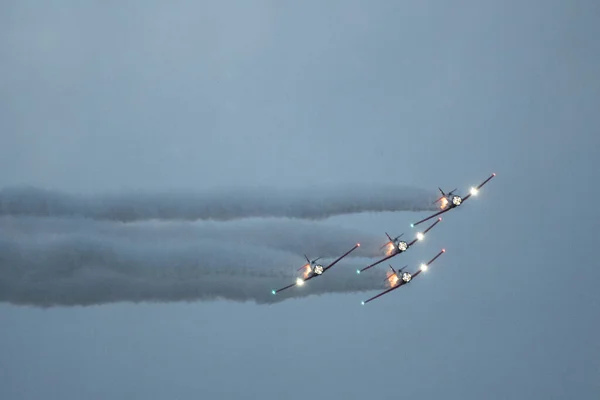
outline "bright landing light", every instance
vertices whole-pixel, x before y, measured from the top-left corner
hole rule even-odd
[[[421,264],[420,268],[423,272],[427,271],[428,267],[426,264]]]
[[[478,194],[478,190],[476,188],[472,187],[470,190],[471,195],[475,195],[474,196]]]
[[[417,239],[420,241],[424,239],[424,234],[420,232],[419,231],[416,235]]]
[[[296,283],[298,286],[302,286],[304,284],[304,280],[300,279],[302,278],[297,278]]]

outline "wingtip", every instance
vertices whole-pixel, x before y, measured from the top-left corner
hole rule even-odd
[[[492,173],[492,176],[496,176],[496,173]]]
[[[442,252],[445,253],[446,251],[445,247],[444,249],[443,247]]]
[[[360,247],[360,243],[357,243],[356,246],[359,247]]]
[[[440,217],[439,216],[438,221],[441,221],[442,219],[442,217]]]

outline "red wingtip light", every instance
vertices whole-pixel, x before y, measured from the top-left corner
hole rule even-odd
[[[442,252],[445,252],[447,250],[443,249],[442,248]]]
[[[357,247],[360,247],[360,243],[357,243]]]
[[[496,173],[491,174],[494,176],[496,176]]]
[[[441,221],[443,219],[440,217],[439,216],[438,221]]]

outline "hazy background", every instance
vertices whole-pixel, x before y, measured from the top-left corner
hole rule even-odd
[[[74,193],[117,193],[128,190],[200,190],[224,186],[266,184],[288,187],[363,182],[395,183],[423,188],[468,189],[496,171],[497,177],[462,208],[450,212],[421,245],[393,263],[397,266],[425,261],[444,246],[448,251],[412,284],[363,307],[359,302],[376,293],[333,294],[288,300],[271,306],[226,301],[156,304],[121,304],[87,307],[45,309],[0,305],[0,396],[4,399],[172,399],[195,398],[226,399],[384,398],[455,399],[597,399],[600,395],[600,273],[596,256],[600,170],[598,166],[600,82],[600,4],[596,1],[345,1],[95,2],[67,1],[4,1],[0,5],[0,187],[25,185]],[[410,232],[409,225],[427,212],[338,216],[326,222],[377,235]]]

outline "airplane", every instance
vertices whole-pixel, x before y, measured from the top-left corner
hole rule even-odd
[[[422,232],[418,232],[415,239],[408,243],[404,241],[400,241],[398,240],[403,234],[393,239],[386,233],[390,241],[385,244],[381,247],[393,245],[391,247],[390,254],[382,259],[364,268],[359,270],[357,269],[356,273],[359,274],[366,270],[371,268],[397,255],[406,251],[415,243],[424,239],[426,233],[443,219],[439,216],[438,220]]]
[[[473,187],[470,189],[470,193],[463,197],[453,194],[456,189],[455,189],[447,194],[438,187],[443,196],[434,202],[435,203],[441,200],[441,206],[442,210],[411,225],[412,228],[428,220],[444,213],[461,205],[468,199],[472,196],[477,195],[480,189],[489,181],[497,175],[494,173],[477,187]]]
[[[393,274],[387,277],[386,280],[390,283],[391,287],[388,289],[365,301],[362,301],[361,304],[364,305],[369,302],[378,298],[410,282],[415,278],[422,272],[424,272],[428,270],[430,264],[432,263],[440,256],[446,251],[443,248],[440,252],[427,263],[420,265],[420,269],[412,274],[406,272],[402,272],[405,267],[398,271],[396,271],[390,266],[392,268]]]
[[[301,286],[307,281],[316,277],[320,276],[357,248],[360,247],[360,243],[357,243],[354,247],[324,268],[321,264],[317,264],[316,262],[320,257],[312,261],[311,262],[305,254],[308,263],[299,268],[298,271],[304,269],[305,269],[304,276],[303,278],[297,278],[295,282],[277,290],[271,290],[272,294],[275,295],[280,292],[287,289],[297,285]]]

